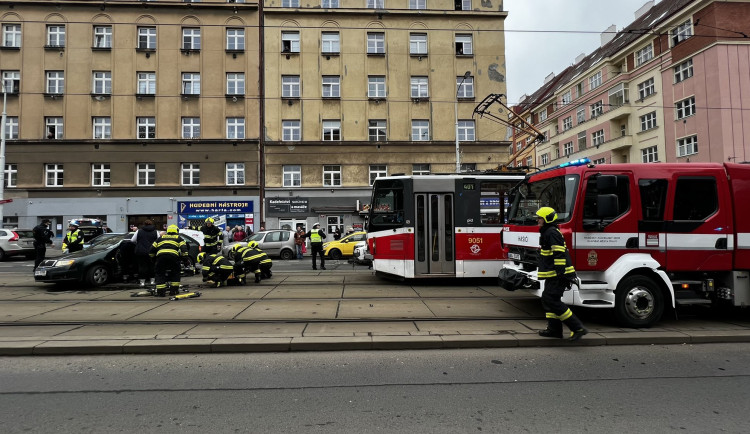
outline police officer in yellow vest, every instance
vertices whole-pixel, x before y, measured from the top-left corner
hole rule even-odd
[[[562,324],[564,323],[571,331],[569,340],[574,341],[579,339],[588,332],[581,322],[561,300],[565,290],[570,288],[577,280],[574,268],[562,234],[555,222],[557,218],[555,210],[550,207],[542,207],[536,212],[538,224],[540,228],[540,254],[538,264],[538,278],[543,284],[544,289],[541,297],[542,305],[545,310],[548,324],[546,329],[538,332],[540,336],[547,337],[562,338]]]
[[[170,289],[170,295],[178,295],[181,276],[181,258],[188,255],[186,242],[179,237],[177,225],[170,225],[167,229],[167,233],[158,238],[153,244],[149,254],[151,258],[155,258],[155,279],[157,296],[164,297],[168,285]]]
[[[320,256],[320,268],[325,271],[325,258],[323,252],[323,241],[326,237],[326,234],[320,228],[320,223],[315,223],[310,231],[304,235],[305,238],[309,238],[311,242],[312,260],[312,269],[317,271],[316,262],[316,254]]]
[[[84,241],[82,232],[78,229],[78,225],[74,222],[69,223],[69,228],[63,240],[62,247],[62,251],[68,250],[70,253],[82,250]]]

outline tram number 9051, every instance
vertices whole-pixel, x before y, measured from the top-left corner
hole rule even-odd
[[[468,238],[468,243],[476,243],[478,244],[483,243],[483,238],[479,237],[472,237]]]

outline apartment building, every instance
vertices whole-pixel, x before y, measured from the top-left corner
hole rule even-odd
[[[544,85],[513,109],[517,115],[529,120],[550,139],[530,144],[537,166],[542,168],[569,160],[587,157],[597,164],[632,162],[750,162],[750,141],[744,133],[750,128],[750,119],[743,98],[744,91],[750,84],[747,67],[750,50],[750,1],[674,0],[648,3],[635,13],[635,21],[618,32],[613,27],[602,33],[602,47],[587,55],[583,55],[554,78],[553,85]],[[516,146],[526,137],[519,135]]]
[[[14,199],[3,208],[4,224],[32,228],[42,217],[53,218],[58,234],[68,219],[86,217],[103,219],[114,231],[124,231],[150,217],[160,227],[174,223],[185,226],[212,215],[227,223],[252,225],[261,208],[260,151],[260,6],[255,2],[204,1],[192,3],[168,1],[0,1],[0,71],[7,99],[5,197]]]

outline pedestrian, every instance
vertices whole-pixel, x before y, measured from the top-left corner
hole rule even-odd
[[[155,284],[155,280],[154,267],[150,256],[149,255],[151,247],[158,237],[157,231],[151,219],[146,219],[141,228],[136,231],[131,240],[135,245],[134,255],[138,266],[138,275],[140,286],[144,288],[147,278],[150,284]]]
[[[574,268],[562,234],[555,222],[557,218],[555,210],[550,207],[542,207],[535,213],[538,217],[537,222],[540,229],[540,253],[538,261],[538,277],[544,287],[541,299],[542,306],[546,312],[547,326],[545,330],[538,331],[540,336],[547,337],[562,338],[562,324],[564,323],[570,330],[569,341],[576,341],[588,333],[581,322],[561,300],[565,290],[570,289],[573,284],[577,282],[576,272]]]
[[[82,250],[84,241],[83,237],[83,233],[78,229],[78,224],[74,221],[70,221],[69,227],[62,244],[63,253],[66,249],[70,253]]]
[[[150,256],[155,259],[155,273],[156,295],[163,298],[169,285],[169,295],[177,295],[179,292],[179,288],[181,276],[181,258],[187,256],[187,247],[185,241],[179,237],[179,230],[177,225],[169,225],[165,234],[155,240],[150,251]]]
[[[335,240],[339,240],[341,237],[341,231],[339,227],[336,227],[333,235],[334,239]]]
[[[34,270],[44,261],[46,253],[46,246],[54,247],[52,239],[53,234],[49,227],[51,223],[51,219],[43,219],[40,224],[33,228],[33,236],[34,240],[33,244],[35,249],[35,259]]]
[[[296,231],[294,235],[296,254],[298,260],[303,260],[303,247],[305,242],[304,238],[305,234],[301,226],[298,226]]]
[[[246,233],[244,231],[240,225],[236,226],[234,231],[233,238],[234,241],[241,241],[246,237]]]
[[[326,234],[320,228],[320,223],[315,223],[311,231],[310,231],[303,236],[306,238],[310,238],[311,243],[312,257],[312,269],[317,271],[316,262],[316,255],[320,255],[320,267],[322,270],[326,270],[325,265],[325,258],[323,252],[323,241],[326,237]]]
[[[220,237],[222,231],[214,225],[214,219],[210,217],[205,219],[204,226],[200,226],[198,230],[204,234],[204,242],[203,251],[208,254],[217,253],[220,251],[220,244],[221,242]]]
[[[352,234],[353,232],[354,234],[354,231],[352,227],[347,227],[346,232],[345,234],[348,235]]]

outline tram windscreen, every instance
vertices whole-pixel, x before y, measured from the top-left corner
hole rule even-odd
[[[370,212],[369,226],[368,230],[371,232],[393,228],[402,227],[404,223],[404,188],[402,180],[376,180],[374,186]]]

